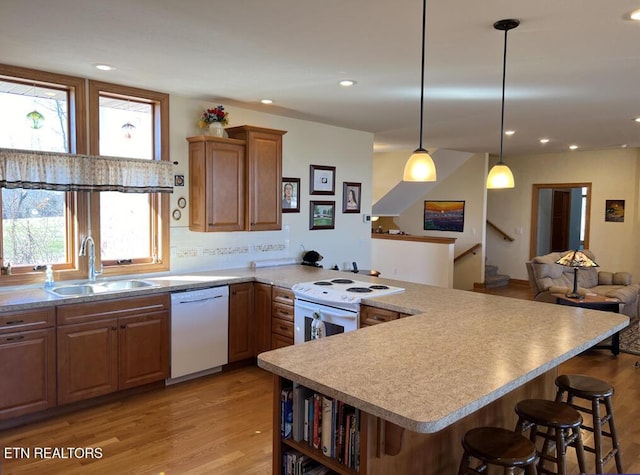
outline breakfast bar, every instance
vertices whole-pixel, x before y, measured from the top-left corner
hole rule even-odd
[[[532,397],[553,399],[555,378],[559,364],[588,349],[627,326],[629,321],[625,315],[427,286],[408,286],[405,293],[376,298],[376,306],[414,315],[387,323],[263,353],[258,356],[258,365],[274,374],[274,473],[282,473],[283,452],[293,449],[318,461],[339,473],[351,474],[418,473],[433,474],[456,473],[462,451],[460,441],[462,434],[472,427],[490,424],[513,429],[516,421],[513,407],[518,400]],[[287,384],[296,384],[359,409],[362,414],[359,469],[347,467],[303,441],[280,440],[280,391]]]

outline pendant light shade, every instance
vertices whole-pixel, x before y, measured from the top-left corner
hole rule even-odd
[[[504,124],[505,89],[506,79],[507,36],[508,31],[515,28],[520,24],[519,20],[513,19],[504,19],[494,23],[494,28],[504,32],[504,44],[503,63],[502,86],[501,114],[500,137],[500,143],[499,158],[497,164],[492,167],[487,178],[487,189],[496,189],[513,188],[515,185],[513,174],[507,165],[503,161]]]
[[[423,121],[424,99],[425,52],[426,22],[426,0],[423,0],[422,44],[421,61],[421,88],[420,107],[419,146],[412,154],[405,165],[403,176],[403,181],[425,182],[436,181],[436,170],[434,162],[427,150],[423,148],[422,140],[423,138]]]
[[[435,165],[432,158],[425,149],[419,148],[412,153],[404,168],[403,181],[436,181],[436,172]]]

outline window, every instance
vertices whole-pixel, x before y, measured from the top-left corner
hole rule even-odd
[[[168,270],[169,203],[166,194],[153,193],[127,194],[116,192],[92,193],[92,235],[99,238],[99,256],[107,274],[120,274]],[[110,84],[90,81],[89,86],[91,141],[91,154],[155,160],[168,160],[168,96],[160,93]]]
[[[0,65],[0,127],[3,132],[0,136],[0,147],[44,151],[86,153],[85,118],[75,113],[79,110],[84,110],[85,83],[83,79],[4,65]],[[76,193],[18,188],[13,189],[3,188],[1,195],[2,209],[1,260],[4,267],[11,263],[12,275],[2,275],[0,280],[5,284],[37,282],[42,279],[42,274],[33,270],[38,266],[53,264],[56,271],[64,271],[72,278],[79,277],[75,248],[76,238],[83,225],[83,221],[74,219],[80,208],[86,209],[84,200]]]

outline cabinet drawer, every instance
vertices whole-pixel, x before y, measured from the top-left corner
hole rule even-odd
[[[394,311],[372,307],[366,306],[361,306],[361,310],[360,319],[361,324],[365,324],[370,325],[382,323],[397,319],[399,318],[399,313]]]
[[[272,333],[278,334],[285,337],[293,338],[294,334],[294,325],[292,321],[283,320],[275,317],[272,321]]]
[[[113,299],[91,302],[62,305],[56,307],[57,325],[63,325],[100,320],[107,318],[124,317],[131,315],[137,315],[155,312],[170,309],[170,294],[155,294],[138,297],[119,298],[115,297]]]
[[[272,292],[272,298],[274,302],[278,302],[287,305],[294,305],[294,293],[290,289],[279,287],[274,286]]]
[[[290,346],[294,344],[293,338],[284,337],[278,334],[274,333],[272,335],[272,349],[276,349],[281,348],[288,346]]]
[[[278,318],[292,322],[294,321],[294,307],[289,305],[285,305],[277,302],[272,303],[272,317]]]
[[[46,308],[32,309],[0,314],[0,334],[19,331],[30,330],[34,330],[53,326],[55,321],[55,311],[54,307]]]

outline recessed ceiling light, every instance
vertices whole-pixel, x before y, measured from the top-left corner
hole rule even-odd
[[[549,139],[547,138],[542,138],[538,141],[542,144],[545,144],[549,142]]]
[[[635,10],[637,11],[632,12],[630,16],[631,19],[636,21],[640,21],[640,10]]]
[[[640,124],[640,117],[636,117],[635,119],[634,117],[634,121],[639,122]]]
[[[345,79],[346,80],[341,80],[339,83],[340,86],[346,87],[350,87],[355,85],[356,83],[357,85],[357,81],[353,80],[349,80]]]
[[[260,102],[263,104],[271,104],[274,102],[270,99],[262,99]]]
[[[96,64],[95,67],[100,70],[105,71],[109,71],[115,69],[115,68],[109,65],[105,64]]]
[[[505,133],[505,135],[510,136],[515,134],[515,131],[513,130],[506,130]]]
[[[574,150],[578,149],[578,145],[570,145],[569,148],[570,150]]]

